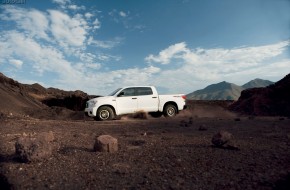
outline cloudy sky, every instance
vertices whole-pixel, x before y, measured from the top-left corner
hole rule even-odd
[[[47,1],[27,0],[17,0],[18,4],[9,3],[9,0],[3,0],[0,5],[0,72],[22,83],[38,83],[46,87],[54,87],[69,90],[82,90],[90,94],[106,95],[118,87],[132,85],[155,85],[163,93],[188,93],[205,87],[210,84],[226,81],[241,85],[255,78],[259,78],[277,81],[290,72],[290,0],[153,0],[58,0]]]

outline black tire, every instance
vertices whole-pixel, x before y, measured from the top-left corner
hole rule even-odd
[[[161,112],[150,112],[149,115],[155,118],[158,118],[162,116],[164,114]]]
[[[99,108],[97,112],[96,119],[96,120],[100,121],[111,120],[115,118],[115,114],[111,107],[105,106],[103,106]]]
[[[165,117],[172,117],[176,116],[177,112],[177,109],[175,105],[169,104],[167,105],[166,105],[164,109],[163,114]]]

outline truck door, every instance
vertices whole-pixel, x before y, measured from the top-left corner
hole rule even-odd
[[[153,91],[152,91],[151,87],[136,87],[136,93],[138,101],[137,111],[154,112],[158,111],[158,103],[159,105],[158,95],[153,95]]]
[[[135,88],[127,88],[123,90],[117,95],[116,100],[117,110],[116,110],[118,115],[125,114],[134,113],[137,109],[137,96],[135,96]]]

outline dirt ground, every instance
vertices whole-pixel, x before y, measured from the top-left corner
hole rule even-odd
[[[220,108],[212,112],[207,108],[200,108],[198,114],[188,110],[171,119],[163,118],[133,119],[129,117],[124,117],[119,120],[100,122],[89,119],[67,120],[36,119],[29,117],[18,117],[13,115],[2,118],[0,124],[0,183],[1,189],[289,189],[290,173],[290,119],[278,117],[239,117]],[[38,162],[21,163],[15,159],[15,143],[18,137],[28,135],[33,136],[41,132],[48,132],[52,131],[55,137],[53,156]],[[119,149],[116,153],[93,152],[95,137],[103,134],[108,134],[118,139]],[[235,142],[239,150],[214,147],[211,142],[212,136],[220,130],[225,130],[233,134]],[[201,125],[207,130],[198,130]]]

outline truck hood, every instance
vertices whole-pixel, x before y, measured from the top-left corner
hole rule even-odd
[[[91,101],[99,101],[107,99],[113,99],[116,97],[112,96],[102,96],[104,97],[99,97],[88,100]]]

